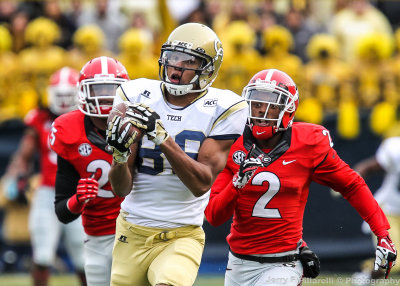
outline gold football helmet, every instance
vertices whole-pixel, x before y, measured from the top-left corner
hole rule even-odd
[[[163,45],[161,49],[161,54],[159,60],[159,77],[165,84],[167,91],[174,95],[180,96],[188,93],[201,92],[205,90],[212,84],[216,77],[222,62],[223,54],[222,44],[220,40],[213,30],[203,24],[195,23],[187,23],[176,28],[170,35],[167,40]],[[195,71],[195,75],[189,84],[181,82],[180,78],[172,80],[168,78],[167,71],[168,67],[181,71],[181,75],[187,70]],[[187,64],[194,62],[198,63],[197,65]]]

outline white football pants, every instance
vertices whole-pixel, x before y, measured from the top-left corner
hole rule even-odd
[[[278,286],[276,285],[294,286],[301,285],[301,280],[303,273],[303,268],[299,260],[292,262],[266,263],[262,263],[240,259],[229,253],[224,285],[227,286],[262,286],[271,285]]]
[[[84,232],[82,224],[81,217],[68,224],[64,224],[59,221],[55,213],[55,208],[54,204],[55,198],[55,191],[53,187],[41,186],[36,191],[32,200],[29,218],[29,227],[33,252],[33,261],[37,264],[44,266],[49,266],[53,265],[59,243],[62,235],[65,248],[75,267],[78,271],[83,271],[83,248]]]
[[[85,267],[85,273],[88,286],[109,286],[110,284],[111,269],[112,259],[112,251],[114,243],[114,239],[115,235],[95,236],[86,235],[86,239],[84,245]]]

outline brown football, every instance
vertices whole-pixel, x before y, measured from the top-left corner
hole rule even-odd
[[[126,116],[126,112],[129,108],[129,107],[127,102],[122,102],[117,105],[113,107],[108,117],[107,122],[108,123],[117,115],[121,117],[121,120],[119,124],[118,131],[118,135],[122,135],[121,134],[125,129],[129,123],[129,117]],[[134,139],[134,143],[140,141],[144,134],[143,130],[131,124],[130,125],[127,136],[129,137],[132,136],[134,132],[137,132],[138,134],[135,140]]]

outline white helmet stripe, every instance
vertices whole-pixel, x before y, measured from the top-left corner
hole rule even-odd
[[[108,64],[107,57],[103,56],[101,58],[101,74],[109,74],[108,69]]]
[[[273,75],[276,70],[277,69],[271,69],[269,70],[268,71],[266,75],[265,80],[265,81],[270,82]]]
[[[71,84],[69,82],[69,74],[70,76],[69,68],[65,67],[60,70],[59,78],[60,76],[59,81],[59,85],[67,85]]]

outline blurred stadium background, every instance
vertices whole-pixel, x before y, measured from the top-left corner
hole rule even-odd
[[[169,32],[178,24],[188,22],[202,22],[213,28],[220,37],[224,46],[224,61],[214,87],[229,88],[240,94],[243,87],[256,71],[267,68],[277,68],[289,73],[298,84],[300,92],[300,106],[295,119],[324,125],[329,129],[339,155],[351,165],[373,154],[384,137],[400,135],[399,114],[400,84],[400,16],[400,1],[390,0],[375,1],[357,0],[119,0],[86,1],[82,0],[14,1],[1,0],[0,8],[0,177],[4,172],[10,157],[17,147],[24,128],[22,120],[28,111],[38,106],[45,108],[47,104],[46,89],[49,75],[66,64],[79,70],[89,59],[102,55],[115,56],[125,65],[131,78],[145,77],[158,79],[158,51]],[[336,196],[327,188],[313,183],[305,214],[304,227],[304,239],[321,257],[323,273],[351,273],[359,270],[361,261],[374,255],[374,248],[370,236],[361,232],[361,219],[343,198]],[[28,207],[11,204],[0,195],[0,278],[6,274],[28,273],[31,253],[26,218]],[[225,238],[229,230],[229,223],[215,229],[205,222],[207,242],[199,276],[222,276],[225,268],[227,249]],[[54,266],[54,273],[64,274],[73,271],[64,250],[61,246],[58,259]],[[373,192],[381,184],[381,174],[366,180]]]

